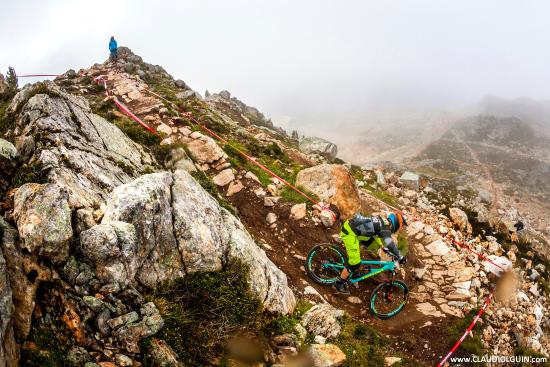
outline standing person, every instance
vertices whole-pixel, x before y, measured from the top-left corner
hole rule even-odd
[[[109,44],[110,58],[111,61],[115,61],[117,58],[117,50],[118,48],[117,43],[114,37],[115,36],[111,36]]]

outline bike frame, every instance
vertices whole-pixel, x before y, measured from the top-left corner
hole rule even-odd
[[[377,265],[381,266],[370,270],[370,272],[366,274],[359,278],[351,279],[351,276],[348,278],[350,283],[356,283],[364,280],[386,271],[392,272],[392,280],[395,273],[396,266],[395,262],[387,262],[368,260],[363,260],[359,263],[362,265]],[[345,267],[343,264],[334,264],[328,263],[330,264],[324,264],[323,267],[330,268],[338,269],[339,274]]]

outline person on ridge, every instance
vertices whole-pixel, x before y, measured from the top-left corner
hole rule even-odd
[[[401,264],[406,263],[406,258],[401,255],[394,240],[392,238],[392,233],[395,233],[402,228],[407,225],[406,221],[402,213],[396,212],[388,215],[387,219],[380,216],[364,216],[359,213],[355,214],[353,218],[344,222],[341,229],[340,236],[345,246],[348,257],[348,264],[342,271],[335,285],[336,290],[343,294],[349,294],[348,284],[350,275],[361,276],[364,274],[358,273],[361,261],[360,244],[367,246],[375,242],[380,246],[386,247],[391,253],[395,255]]]
[[[118,48],[117,43],[114,37],[115,36],[111,36],[109,44],[110,58],[111,61],[115,61],[117,58],[117,50]]]

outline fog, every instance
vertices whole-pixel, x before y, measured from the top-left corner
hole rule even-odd
[[[281,126],[314,133],[314,129],[326,130],[356,126],[372,121],[375,116],[423,116],[446,113],[470,106],[489,94],[507,98],[526,96],[538,99],[550,99],[550,21],[550,3],[539,1],[367,1],[363,0],[331,1],[308,0],[294,1],[125,1],[22,1],[2,3],[0,17],[0,70],[3,74],[10,64],[20,73],[61,73],[70,68],[78,69],[106,60],[108,39],[113,34],[121,45],[128,46],[148,62],[161,65],[176,78],[182,79],[199,92],[226,89],[246,103],[257,107]]]

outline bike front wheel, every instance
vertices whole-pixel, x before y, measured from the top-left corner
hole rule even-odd
[[[309,252],[306,258],[305,267],[307,272],[311,279],[320,284],[332,284],[336,282],[341,271],[345,265],[345,258],[342,252],[337,246],[329,244],[320,244],[313,247]]]
[[[373,291],[370,300],[370,308],[372,313],[377,317],[383,320],[390,318],[401,312],[408,301],[409,293],[407,285],[401,281],[388,281],[378,285]]]

